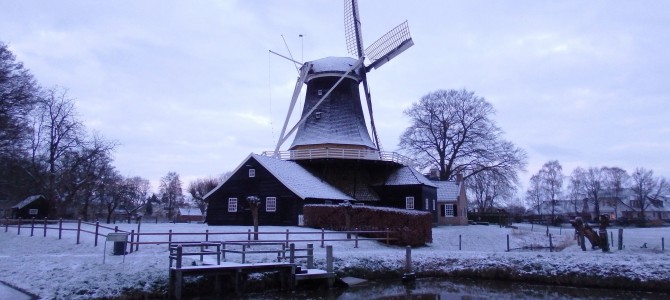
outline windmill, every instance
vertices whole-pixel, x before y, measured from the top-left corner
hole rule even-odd
[[[367,78],[367,73],[380,67],[413,45],[408,26],[406,21],[395,27],[365,49],[363,47],[361,24],[358,7],[356,0],[344,0],[344,12],[345,34],[348,52],[355,57],[328,57],[304,63],[300,69],[286,118],[274,152],[275,156],[280,156],[279,147],[295,132],[295,138],[289,149],[292,153],[290,158],[297,158],[297,153],[307,151],[313,152],[326,149],[337,150],[341,153],[365,153],[367,157],[371,153],[379,155],[381,148],[374,121],[371,96]],[[303,85],[307,85],[301,119],[287,132],[288,123]],[[359,87],[362,81],[366,100],[372,135],[368,133],[363,112]],[[370,61],[367,66],[364,62],[366,57]]]

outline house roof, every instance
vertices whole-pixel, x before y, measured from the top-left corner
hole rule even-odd
[[[179,214],[183,216],[204,216],[199,208],[195,208],[189,207],[187,208],[179,208]]]
[[[42,195],[33,195],[31,196],[30,196],[13,206],[11,207],[14,208],[21,209],[39,199],[47,199]]]
[[[384,184],[389,186],[406,185],[417,185],[421,184],[433,187],[437,187],[437,185],[433,182],[417,171],[413,168],[408,166],[402,166],[391,173],[388,178]]]
[[[454,181],[432,181],[433,184],[437,186],[437,201],[456,201],[460,193],[461,186]]]
[[[272,157],[255,154],[250,154],[235,170],[233,173],[236,173],[251,157],[257,161],[287,188],[303,200],[309,198],[336,200],[355,200],[341,191],[315,176],[295,162],[282,160]],[[204,198],[207,198],[225,184],[231,178],[229,178],[207,194]]]

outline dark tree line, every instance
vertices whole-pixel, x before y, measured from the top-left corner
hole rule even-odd
[[[135,210],[146,203],[147,195],[150,188],[148,181],[138,177],[126,178],[120,175],[113,165],[112,156],[116,144],[96,134],[89,134],[76,110],[75,103],[65,88],[58,87],[44,88],[39,85],[29,71],[14,55],[5,43],[0,43],[0,199],[16,202],[31,195],[40,194],[44,195],[50,203],[50,217],[78,217],[88,219],[102,215],[109,220],[114,210],[121,208],[128,210]]]

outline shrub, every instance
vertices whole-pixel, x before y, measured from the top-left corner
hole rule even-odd
[[[432,216],[429,212],[379,207],[361,206],[329,205],[305,205],[303,210],[305,226],[317,228],[324,228],[334,230],[347,230],[346,225],[346,214],[349,213],[350,221],[350,230],[357,228],[361,230],[384,230],[389,229],[395,232],[393,237],[397,239],[393,243],[401,245],[420,246],[432,242]],[[384,234],[369,235],[378,238],[385,238]]]

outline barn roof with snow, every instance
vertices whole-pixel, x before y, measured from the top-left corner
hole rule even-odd
[[[241,167],[245,165],[248,160],[253,158],[266,169],[278,180],[286,187],[302,199],[312,198],[319,199],[346,200],[354,200],[353,198],[315,176],[295,162],[283,160],[277,158],[255,154],[250,154],[232,173],[236,173]],[[226,180],[203,197],[207,198],[227,182]]]
[[[384,185],[392,186],[407,185],[411,185],[422,184],[427,186],[436,187],[438,186],[430,180],[410,166],[402,166],[390,174]]]
[[[35,201],[36,201],[39,199],[47,199],[42,195],[32,195],[21,201],[12,207],[13,208],[17,209],[21,209],[29,205]]]

